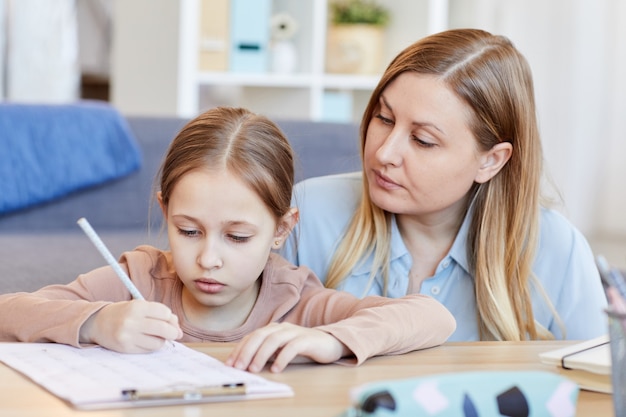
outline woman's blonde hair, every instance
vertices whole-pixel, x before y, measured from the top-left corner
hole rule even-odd
[[[243,180],[250,188],[256,192],[277,220],[289,211],[294,180],[294,156],[290,144],[278,126],[267,118],[242,108],[216,107],[205,112],[186,124],[171,143],[165,157],[159,173],[161,197],[164,205],[168,204],[173,189],[183,175],[197,169],[226,169]]]
[[[541,287],[531,272],[538,240],[540,183],[542,167],[542,152],[536,117],[532,75],[527,61],[507,38],[472,29],[457,29],[431,35],[409,46],[392,61],[373,92],[363,116],[360,134],[362,155],[370,121],[379,109],[379,97],[389,83],[405,72],[436,75],[471,109],[469,126],[481,150],[488,150],[500,142],[511,142],[513,150],[510,160],[494,178],[483,184],[475,183],[468,193],[473,209],[467,244],[467,255],[474,278],[480,336],[482,340],[521,340],[553,337],[548,331],[535,322],[530,297],[531,283]],[[370,281],[379,270],[384,278],[386,294],[389,269],[391,213],[384,211],[372,203],[369,197],[367,179],[364,174],[361,202],[333,259],[327,277],[326,285],[336,288],[358,263],[373,253],[374,259]]]

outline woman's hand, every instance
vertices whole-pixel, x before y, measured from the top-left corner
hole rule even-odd
[[[267,362],[274,360],[270,372],[280,372],[298,356],[307,358],[320,363],[331,363],[351,353],[347,347],[333,336],[320,330],[298,326],[287,323],[272,323],[249,334],[240,341],[225,361],[227,365],[252,372],[260,372]]]
[[[177,316],[173,314],[168,307],[160,303],[141,300],[133,300],[124,302],[118,302],[106,306],[94,314],[81,326],[79,338],[81,343],[94,343],[115,351],[127,353],[141,353],[159,350],[167,341],[181,338],[183,334],[179,326]]]

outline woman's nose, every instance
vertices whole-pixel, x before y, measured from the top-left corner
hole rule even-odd
[[[381,164],[388,165],[398,166],[402,164],[404,151],[403,146],[406,139],[406,136],[400,129],[394,128],[389,133],[381,142],[379,147],[376,152],[376,156]]]

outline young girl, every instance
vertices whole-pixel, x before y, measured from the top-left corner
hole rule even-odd
[[[171,144],[160,171],[160,191],[156,194],[165,219],[170,247],[168,252],[144,245],[122,255],[120,263],[146,300],[134,300],[109,265],[80,276],[71,284],[49,286],[32,293],[14,293],[0,296],[0,341],[10,341],[66,343],[77,347],[94,344],[122,352],[146,352],[158,349],[168,340],[187,342],[219,342],[240,341],[225,363],[257,373],[272,359],[271,371],[279,372],[298,356],[325,364],[350,356],[357,365],[373,355],[398,354],[443,343],[454,330],[456,321],[441,304],[426,296],[414,295],[393,299],[375,296],[359,299],[347,293],[325,288],[307,267],[295,267],[271,251],[281,246],[298,220],[298,211],[290,206],[294,174],[292,149],[279,128],[266,118],[235,108],[216,108],[201,115],[185,126]]]

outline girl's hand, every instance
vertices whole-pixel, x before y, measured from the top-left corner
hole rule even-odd
[[[133,300],[124,302],[118,302],[106,306],[94,314],[81,326],[79,339],[81,343],[94,343],[115,351],[127,353],[141,353],[159,350],[167,341],[181,338],[183,334],[179,326],[177,316],[173,314],[168,307],[160,303],[141,300]]]
[[[272,360],[271,372],[280,372],[298,356],[305,357],[320,363],[331,363],[351,353],[347,347],[333,336],[316,328],[307,328],[287,323],[272,323],[251,333],[242,339],[237,345],[224,363],[239,369],[247,370],[251,372],[258,372],[262,370],[266,363]]]

